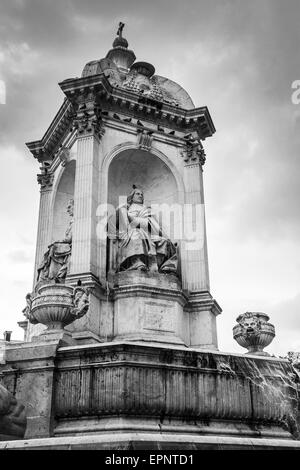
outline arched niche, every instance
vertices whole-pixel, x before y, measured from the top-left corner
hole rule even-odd
[[[53,208],[53,220],[52,237],[52,241],[55,241],[63,239],[70,220],[69,216],[66,211],[69,200],[74,198],[75,173],[76,169],[76,160],[71,160],[66,166],[59,180],[57,187]]]
[[[133,184],[141,187],[144,192],[144,202],[146,206],[166,204],[172,209],[179,201],[179,190],[174,176],[170,168],[157,156],[144,150],[138,149],[127,149],[120,152],[115,156],[110,164],[108,172],[108,203],[116,208],[121,204],[125,203],[128,195],[131,192]],[[164,228],[172,237],[172,230],[169,223],[173,220],[171,215],[171,219],[167,217],[165,220],[161,220]]]

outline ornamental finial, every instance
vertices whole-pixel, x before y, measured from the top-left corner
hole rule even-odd
[[[120,22],[119,21],[119,26],[117,32],[117,37],[118,35],[121,39],[122,38],[122,34],[125,24],[126,23]]]

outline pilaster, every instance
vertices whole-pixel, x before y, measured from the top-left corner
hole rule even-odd
[[[97,278],[97,250],[96,227],[96,211],[98,204],[99,166],[99,148],[102,132],[102,127],[100,113],[96,105],[92,102],[87,102],[80,105],[75,120],[75,126],[77,129],[77,155],[74,200],[74,224],[72,240],[72,251],[70,273],[73,279],[77,276],[86,275]]]

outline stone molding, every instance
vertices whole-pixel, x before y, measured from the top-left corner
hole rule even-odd
[[[193,292],[188,294],[188,303],[185,309],[190,312],[196,311],[199,312],[209,310],[216,316],[223,312],[216,300],[212,298],[211,294],[208,292]]]
[[[81,122],[77,123],[80,129],[94,128],[94,118],[87,124],[83,116],[76,117],[79,104],[78,97],[81,93],[90,98],[93,94],[93,100],[102,111],[123,112],[129,117],[140,119],[145,119],[157,126],[158,124],[164,126],[168,129],[186,133],[193,131],[197,132],[200,138],[204,139],[213,135],[215,128],[207,107],[201,107],[189,110],[181,108],[164,103],[160,110],[154,104],[140,103],[138,95],[126,90],[112,87],[105,75],[102,73],[97,75],[87,77],[65,80],[59,84],[66,97],[64,101],[45,134],[41,140],[30,142],[26,144],[33,156],[40,161],[51,161],[56,152],[63,141],[72,129],[74,117]]]
[[[161,449],[178,449],[191,452],[207,450],[217,451],[230,450],[300,450],[300,442],[278,435],[276,439],[268,438],[263,438],[253,432],[252,437],[246,437],[240,426],[239,436],[225,435],[203,435],[199,434],[200,428],[198,424],[194,426],[195,434],[190,435],[190,425],[187,430],[182,426],[182,432],[178,432],[174,433],[174,429],[170,428],[169,432],[161,432],[161,424],[158,420],[151,429],[144,428],[137,433],[135,429],[126,427],[118,433],[114,428],[110,429],[107,428],[105,434],[97,434],[93,433],[77,436],[60,436],[59,431],[56,437],[35,439],[28,439],[20,441],[4,442],[0,442],[0,450],[22,450],[26,449],[35,450],[99,450],[104,451],[115,449],[129,451],[151,450],[161,453]],[[90,423],[91,430],[95,429],[95,423]],[[227,428],[225,424],[224,429],[226,435]]]
[[[70,131],[74,112],[72,105],[69,100],[65,99],[59,110],[53,120],[48,129],[44,135],[41,140],[26,143],[26,145],[32,154],[39,162],[50,161],[53,159],[53,156],[59,147],[60,143],[64,140]]]
[[[137,284],[133,285],[125,285],[113,288],[114,299],[126,298],[140,296],[149,298],[153,296],[164,299],[169,300],[177,300],[183,307],[186,303],[187,299],[184,293],[180,290],[167,288],[163,288],[148,286],[141,284]]]
[[[174,134],[167,133],[163,133],[157,130],[157,126],[152,125],[152,128],[147,121],[147,127],[145,130],[152,133],[153,139],[151,147],[152,152],[154,142],[159,142],[176,147],[177,148],[182,148],[182,143],[183,137],[182,132]],[[121,120],[117,120],[113,119],[110,112],[107,116],[103,117],[103,121],[105,128],[115,129],[122,132],[126,133],[128,139],[128,134],[135,136],[137,133],[137,129],[138,125],[136,124],[137,119],[132,119],[131,123],[124,122],[123,118],[126,119],[126,116],[120,113]],[[138,142],[139,137],[138,135],[137,142]]]
[[[91,91],[97,94],[98,100],[103,110],[111,110],[126,109],[127,114],[141,118],[147,115],[147,120],[162,124],[178,130],[183,129],[187,132],[193,130],[197,130],[203,139],[212,135],[215,131],[215,129],[207,107],[196,108],[188,110],[170,104],[157,102],[158,106],[154,103],[142,102],[137,94],[130,91],[116,87],[112,87],[105,75],[102,73],[95,76],[91,76],[78,79],[68,79],[58,84],[69,100],[72,100],[73,96],[78,90]]]

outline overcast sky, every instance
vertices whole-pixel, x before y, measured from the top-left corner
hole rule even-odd
[[[16,324],[22,317],[26,293],[31,291],[38,215],[39,189],[36,180],[38,165],[25,147],[24,142],[41,139],[64,98],[57,83],[67,78],[79,76],[85,63],[105,56],[111,45],[120,19],[126,23],[124,34],[139,60],[151,61],[157,73],[180,83],[190,94],[196,106],[208,106],[217,130],[216,135],[204,142],[208,160],[204,170],[211,292],[224,310],[218,318],[219,348],[224,351],[245,352],[232,338],[232,328],[238,315],[246,311],[262,311],[268,313],[276,329],[276,338],[267,350],[272,353],[283,355],[289,350],[300,350],[300,219],[299,214],[300,174],[300,105],[291,103],[292,82],[300,78],[300,0],[209,0],[191,0],[184,2],[176,0],[143,1],[131,0],[0,0],[0,78],[6,83],[6,104],[0,104],[0,213],[1,221],[0,244],[0,335],[6,329],[13,330],[13,339],[22,339],[22,331]]]

